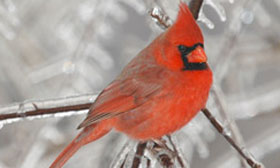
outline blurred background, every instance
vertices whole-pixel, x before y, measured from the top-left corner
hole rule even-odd
[[[176,17],[179,1],[169,0],[59,0],[23,0],[19,1],[11,0],[0,0],[0,109],[9,104],[29,100],[48,99],[90,93],[94,94],[100,92],[121,70],[124,66],[158,35],[163,31],[153,20],[147,12],[154,7],[161,7],[173,21]],[[205,0],[202,13],[200,13],[199,24],[204,34],[206,52],[215,77],[212,91],[208,103],[208,107],[229,130],[234,130],[232,135],[241,145],[245,145],[254,156],[268,168],[279,168],[280,162],[280,31],[280,0],[265,1],[259,0]],[[34,120],[24,120],[4,125],[0,121],[0,168],[29,168],[48,167],[58,154],[78,133],[76,127],[85,118],[84,114],[70,117],[53,117]],[[241,167],[239,157],[222,136],[217,133],[201,113],[190,124],[174,134],[177,139],[181,149],[191,168],[216,168]],[[90,144],[78,151],[65,167],[71,168],[76,167],[108,167],[128,139],[127,136],[112,132],[99,141]]]

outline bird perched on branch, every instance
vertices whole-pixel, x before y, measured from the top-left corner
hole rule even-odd
[[[144,49],[126,66],[118,77],[102,91],[96,100],[92,105],[86,118],[77,128],[83,129],[80,133],[64,150],[57,158],[50,167],[53,168],[61,168],[65,163],[80,147],[98,139],[107,134],[110,130],[114,129],[140,141],[145,141],[154,139],[158,139],[165,135],[170,134],[186,125],[201,109],[205,107],[212,81],[212,73],[207,63],[207,57],[204,51],[203,38],[201,31],[186,4],[181,1],[179,12],[176,20],[174,24],[161,34],[150,44]]]

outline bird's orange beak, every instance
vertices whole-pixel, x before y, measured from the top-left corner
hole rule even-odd
[[[207,57],[205,53],[203,48],[201,46],[197,46],[196,49],[191,52],[188,56],[188,61],[191,62],[196,63],[207,62]]]

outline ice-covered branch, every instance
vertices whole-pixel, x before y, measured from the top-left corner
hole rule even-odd
[[[47,117],[55,116],[58,117],[58,116],[62,117],[75,114],[81,114],[77,112],[77,111],[88,110],[94,100],[96,99],[97,95],[95,94],[89,94],[85,95],[82,95],[46,100],[28,101],[7,106],[0,107],[0,125],[3,125],[17,121],[21,119],[29,119]],[[85,111],[81,113],[85,113],[87,111]]]
[[[231,119],[231,118],[228,111],[227,105],[225,101],[225,96],[222,91],[220,87],[216,86],[213,86],[212,88],[213,94],[215,98],[216,104],[219,108],[219,109],[221,116],[226,123],[226,124],[230,130],[232,134],[232,138],[238,145],[239,146],[244,146],[244,141],[242,136],[239,130],[235,121],[236,120]],[[242,164],[244,168],[246,164],[242,158],[241,160],[241,164]]]
[[[135,155],[133,161],[132,168],[138,168],[140,166],[141,160],[144,155],[145,149],[147,145],[147,142],[142,142],[144,143],[138,143]]]
[[[204,115],[207,117],[218,132],[223,135],[226,140],[230,143],[232,147],[234,147],[239,154],[243,157],[252,168],[263,168],[263,166],[261,164],[254,160],[250,153],[249,153],[245,147],[239,147],[237,143],[233,140],[231,136],[231,132],[230,132],[224,128],[220,122],[211,114],[209,110],[205,108],[205,109],[200,110],[204,113]]]
[[[253,153],[256,158],[257,159],[261,160],[262,159],[270,153],[274,152],[280,149],[280,143],[279,138],[280,140],[280,134],[276,133],[279,132],[280,126],[279,124],[274,125],[269,129],[263,132],[261,132],[255,137],[251,140],[249,140],[248,145],[247,144],[249,150]],[[217,168],[232,167],[236,167],[236,160],[237,158],[233,156],[229,151],[228,153],[219,158],[208,167],[211,168]]]
[[[156,7],[154,8],[150,11],[149,12],[150,15],[154,20],[161,28],[166,29],[171,26],[172,21],[171,20],[168,15],[165,14],[160,8]]]
[[[171,20],[170,18],[164,11],[157,7],[155,7],[149,11],[150,15],[154,20],[161,28],[166,29],[171,26],[172,21]],[[189,8],[192,14],[196,21],[198,19],[199,13],[202,6],[203,0],[191,0],[189,4]]]
[[[189,163],[184,156],[180,148],[177,140],[173,134],[173,136],[169,135],[167,135],[167,137],[171,145],[174,150],[175,154],[176,153],[178,161],[180,166],[183,167],[188,168],[189,166],[190,168]]]
[[[134,145],[133,141],[129,140],[125,143],[125,144],[112,162],[110,168],[116,168],[123,167],[123,166],[126,161],[128,153],[132,150],[133,150],[133,145]]]

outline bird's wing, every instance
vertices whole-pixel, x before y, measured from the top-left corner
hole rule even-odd
[[[129,76],[125,77],[120,76],[117,80],[113,81],[108,87],[103,90],[94,103],[91,108],[86,119],[80,124],[78,128],[85,127],[106,119],[111,118],[123,113],[127,112],[140,106],[146,102],[159,93],[162,87],[162,79],[159,79],[161,75],[165,71],[165,68],[157,66],[150,67],[146,67],[136,73],[133,73],[129,75],[125,74],[124,76]]]

